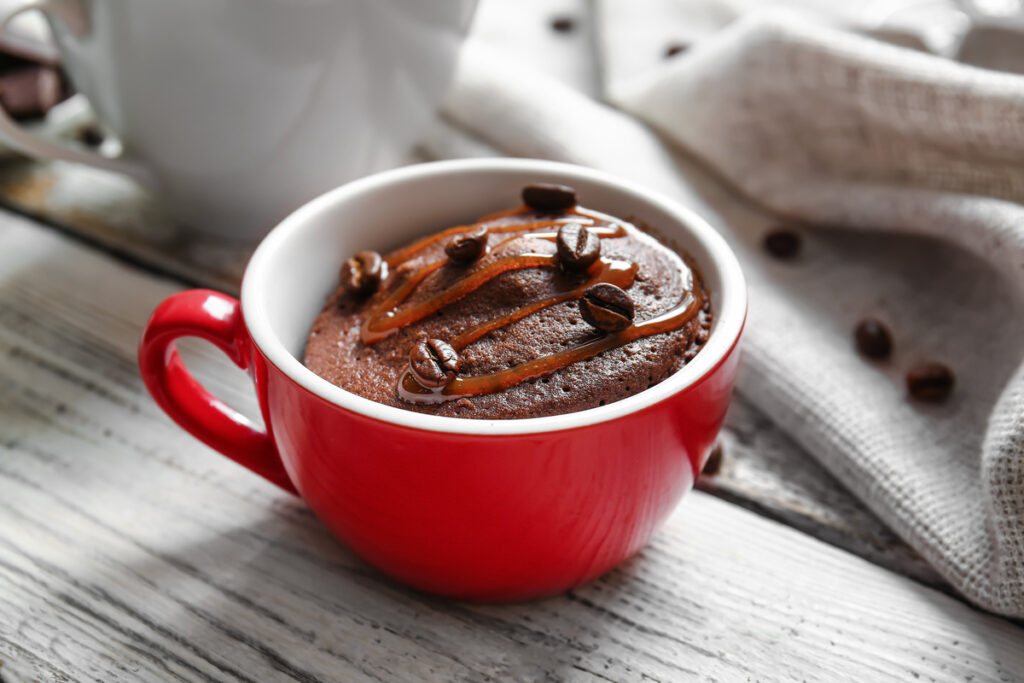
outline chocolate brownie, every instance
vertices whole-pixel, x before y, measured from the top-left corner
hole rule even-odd
[[[474,224],[449,228],[385,255],[361,251],[341,266],[341,283],[312,325],[305,352],[305,364],[320,376],[349,391],[387,405],[431,414],[482,419],[506,419],[548,416],[593,408],[626,398],[666,379],[692,358],[708,338],[712,315],[708,293],[694,264],[627,221],[580,206],[571,187],[534,184],[523,191],[524,205],[483,217]]]

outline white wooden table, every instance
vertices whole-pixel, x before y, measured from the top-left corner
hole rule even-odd
[[[302,503],[209,450],[171,424],[145,393],[135,367],[136,342],[149,312],[161,299],[185,286],[26,218],[0,211],[0,681],[128,681],[599,680],[1018,681],[1024,673],[1024,628],[978,611],[942,592],[733,503],[737,500],[777,517],[781,510],[816,510],[832,536],[879,536],[868,516],[850,507],[840,490],[783,440],[751,407],[739,402],[732,418],[721,482],[690,494],[647,549],[621,568],[569,594],[540,602],[503,606],[459,604],[416,593],[383,578],[331,538]],[[246,379],[214,350],[194,344],[187,359],[213,390],[232,403],[253,405]],[[767,483],[765,472],[796,471],[795,459],[804,459],[811,475],[790,489]]]

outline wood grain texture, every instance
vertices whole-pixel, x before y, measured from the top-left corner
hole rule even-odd
[[[691,494],[648,548],[623,567],[576,591],[543,602],[506,606],[456,604],[415,593],[384,579],[332,539],[303,504],[201,446],[171,424],[146,395],[134,367],[136,341],[151,308],[180,285],[137,271],[23,220],[5,216],[0,221],[0,615],[0,674],[4,681],[373,681],[602,680],[1015,681],[1024,670],[1024,629],[762,517],[698,492]],[[208,386],[232,404],[253,406],[245,378],[209,347],[195,344],[187,358]]]
[[[721,470],[713,476],[702,475],[696,484],[699,489],[791,526],[892,570],[944,591],[953,592],[947,582],[915,551],[907,545],[821,466],[814,458],[777,427],[755,406],[737,392],[732,402],[720,440],[723,452]]]

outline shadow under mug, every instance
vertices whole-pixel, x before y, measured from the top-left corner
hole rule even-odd
[[[693,483],[722,424],[735,379],[747,294],[738,262],[720,235],[693,212],[642,188],[585,168],[536,160],[486,159],[423,164],[378,174],[333,190],[296,211],[266,237],[254,254],[243,279],[241,301],[207,290],[189,290],[169,297],[154,312],[140,344],[139,363],[146,386],[163,409],[185,429],[220,452],[304,499],[335,535],[366,560],[398,580],[427,591],[467,599],[495,601],[524,599],[557,593],[602,574],[638,551]],[[380,404],[346,391],[317,376],[300,362],[310,324],[337,283],[339,263],[351,253],[371,248],[384,251],[441,228],[461,224],[514,203],[522,186],[538,181],[573,185],[587,206],[652,226],[694,257],[710,292],[715,316],[708,342],[695,358],[663,382],[621,401],[575,413],[519,420],[477,420],[429,415]],[[199,336],[217,345],[253,378],[266,432],[205,391],[184,366],[173,343],[178,336]]]
[[[120,139],[124,154],[116,159],[44,139],[24,130],[0,109],[0,136],[15,148],[36,158],[69,160],[125,174],[156,190],[183,228],[193,234],[238,241],[255,241],[287,214],[311,198],[346,181],[409,161],[412,144],[444,95],[454,71],[458,51],[477,0],[315,0],[307,2],[284,0],[28,0],[0,20],[0,28],[25,11],[42,10],[48,20],[65,68],[76,88],[87,96],[100,121]]]

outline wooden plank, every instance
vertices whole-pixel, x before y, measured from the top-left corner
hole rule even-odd
[[[796,528],[875,563],[931,586],[952,593],[952,588],[920,555],[906,544],[819,464],[812,456],[795,442],[738,392],[734,397],[720,440],[723,454],[721,468],[716,475],[702,475],[696,484],[699,489]]]
[[[692,493],[647,549],[623,567],[569,594],[536,603],[504,606],[458,604],[415,593],[382,578],[332,539],[302,503],[216,455],[174,427],[149,400],[135,372],[134,356],[138,335],[151,307],[180,286],[138,271],[17,218],[0,221],[0,614],[0,675],[15,680],[191,681],[554,680],[821,680],[1013,681],[1024,669],[1024,630],[826,544],[700,492]],[[231,403],[251,403],[244,377],[206,346],[192,348],[188,359],[210,387]]]

